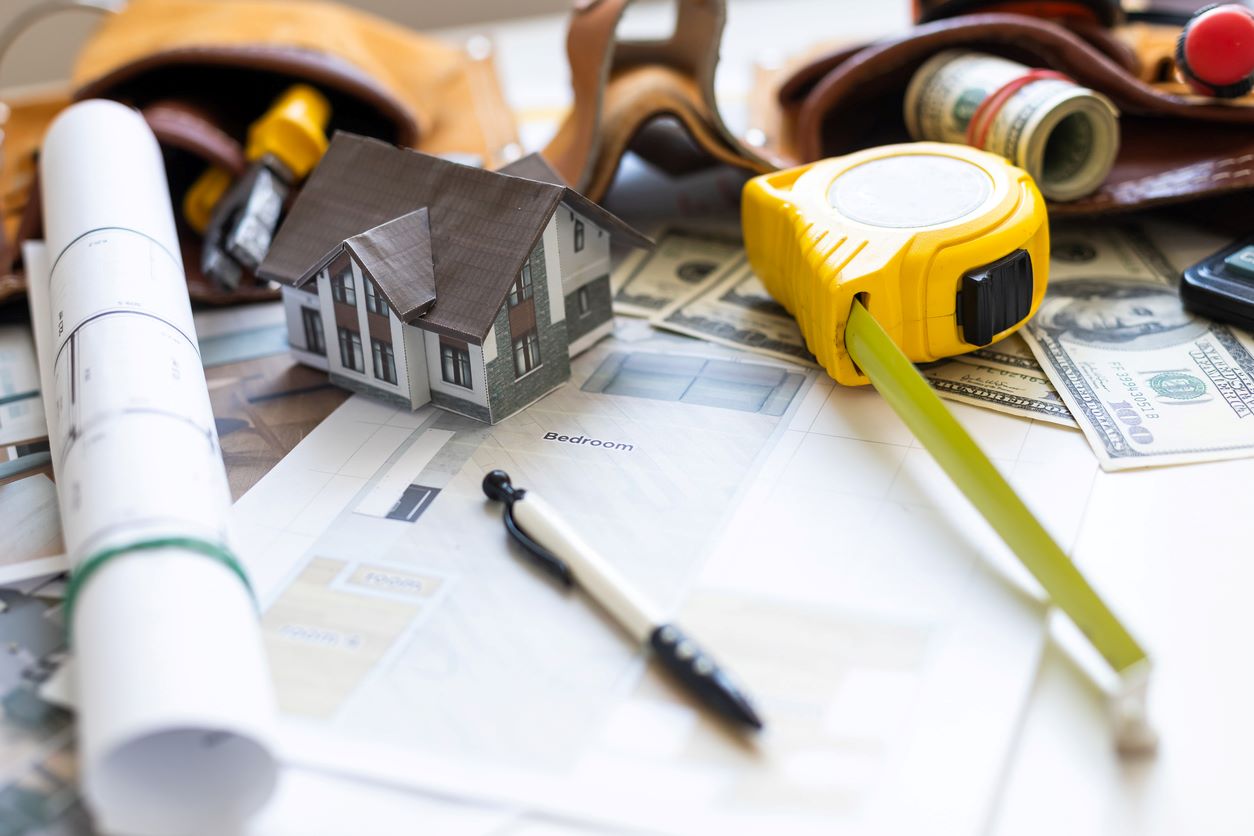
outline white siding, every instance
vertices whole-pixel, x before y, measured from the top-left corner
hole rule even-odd
[[[397,320],[393,330],[395,347],[398,357],[398,380],[407,380],[410,394],[411,408],[416,409],[430,401],[430,392],[426,345],[423,331],[415,326],[402,324]],[[403,377],[399,365],[402,352],[405,356],[405,372]]]
[[[318,294],[309,290],[285,286],[281,290],[289,342],[293,355],[298,362],[324,371],[328,369],[327,356],[309,351],[302,315],[302,309],[310,309],[318,312],[319,318],[323,325],[325,343],[326,324],[322,317]]]
[[[610,235],[598,226],[569,208],[564,204],[560,204],[555,213],[557,221],[556,233],[559,241],[558,252],[560,256],[563,294],[568,295],[589,281],[608,274],[610,266]],[[584,247],[579,252],[575,251],[575,221],[582,222],[584,229]]]
[[[329,269],[322,269],[317,278],[328,349],[327,353],[329,369],[331,373],[369,383],[372,378],[370,374],[356,371],[345,367],[341,360],[338,330],[335,313],[335,304],[331,293]],[[362,342],[362,353],[365,367],[369,370],[371,360],[365,320],[363,291],[360,282],[360,273],[350,259],[350,268],[353,274],[355,290],[357,323]]]
[[[482,347],[471,344],[468,347],[470,362],[472,389],[445,382],[442,375],[439,336],[431,332],[423,332],[425,343],[430,388],[431,392],[439,392],[486,407],[488,406],[486,391],[486,376],[484,354]],[[489,340],[495,339],[490,336]]]
[[[352,374],[343,367],[340,361],[338,337],[333,301],[331,297],[330,288],[329,272],[325,268],[317,274],[318,297],[324,326],[324,334],[327,345],[327,351],[328,371],[337,374]]]
[[[564,298],[566,293],[564,277],[561,272],[561,265],[559,237],[559,216],[565,214],[564,206],[559,205],[546,226],[542,236],[545,265],[546,280],[549,296],[551,322],[556,323],[565,320]]]
[[[405,359],[401,329],[402,325],[394,312],[389,309],[389,320],[393,342],[393,352],[396,369],[397,383],[391,384],[374,376],[373,354],[365,301],[365,279],[355,259],[350,258],[349,262],[354,281],[357,323],[360,336],[364,370],[360,372],[346,368],[341,361],[338,332],[334,311],[335,303],[331,295],[329,269],[323,269],[318,275],[319,297],[321,301],[326,340],[329,371],[388,393],[399,396],[413,403]]]
[[[497,358],[500,348],[498,344],[498,339],[495,326],[494,324],[485,339],[482,349],[485,367]]]
[[[397,383],[392,385],[373,377],[373,353],[368,338],[364,337],[367,371],[374,383],[382,389],[396,393],[410,401],[411,408],[416,408],[429,400],[425,384],[422,388],[423,399],[415,403],[415,393],[411,385],[409,369],[410,357],[405,344],[404,333],[408,328],[399,319],[389,305],[388,314],[391,342]],[[415,360],[420,368],[425,368],[425,358],[419,355]]]

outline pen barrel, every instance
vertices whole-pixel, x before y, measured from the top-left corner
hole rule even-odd
[[[625,629],[630,636],[641,644],[648,643],[653,630],[663,622],[662,617],[621,574],[618,570],[599,554],[549,505],[539,497],[529,492],[513,503],[512,509],[515,519],[525,532],[568,566],[576,582]]]

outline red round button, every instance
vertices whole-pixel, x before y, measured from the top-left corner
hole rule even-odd
[[[1254,74],[1254,14],[1242,6],[1228,4],[1206,11],[1191,20],[1184,34],[1183,52],[1191,75],[1202,83],[1214,86],[1223,86],[1239,83]]]

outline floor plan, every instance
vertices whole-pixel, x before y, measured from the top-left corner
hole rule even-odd
[[[1006,551],[872,390],[839,388],[813,371],[655,332],[636,322],[577,359],[571,383],[516,416],[492,427],[435,410],[401,411],[353,397],[236,504],[236,519],[263,606],[266,640],[287,725],[286,756],[296,763],[613,824],[686,832],[787,827],[790,832],[860,832],[890,824],[941,833],[977,830],[1016,726],[1045,636],[1043,609]],[[769,719],[766,733],[751,743],[732,736],[644,664],[640,653],[582,596],[564,594],[516,554],[479,482],[494,467],[548,499],[652,597],[666,604],[743,679]],[[1065,545],[1072,541],[1096,469],[1079,433],[959,406],[955,411],[990,444],[989,451]],[[966,793],[932,791],[935,769],[961,771]],[[649,805],[617,788],[648,788]]]

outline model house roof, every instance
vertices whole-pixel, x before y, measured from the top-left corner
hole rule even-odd
[[[290,285],[303,285],[344,248],[368,254],[370,275],[381,288],[401,318],[410,323],[420,318],[422,327],[480,345],[487,335],[504,298],[559,203],[565,203],[629,245],[652,246],[648,239],[589,200],[563,186],[465,166],[361,136],[339,131],[299,194],[257,273],[262,277]],[[390,225],[425,207],[435,300],[424,308],[422,289],[401,291],[410,281],[423,282],[422,245],[415,240],[411,249],[403,241],[409,233],[421,238],[421,225],[416,218]]]
[[[538,153],[533,152],[514,161],[498,169],[498,172],[512,176],[563,186],[568,185],[558,172]]]
[[[431,247],[428,209],[424,207],[405,214],[346,240],[343,244],[357,261],[363,273],[375,283],[399,318],[407,322],[430,311],[437,299]]]

